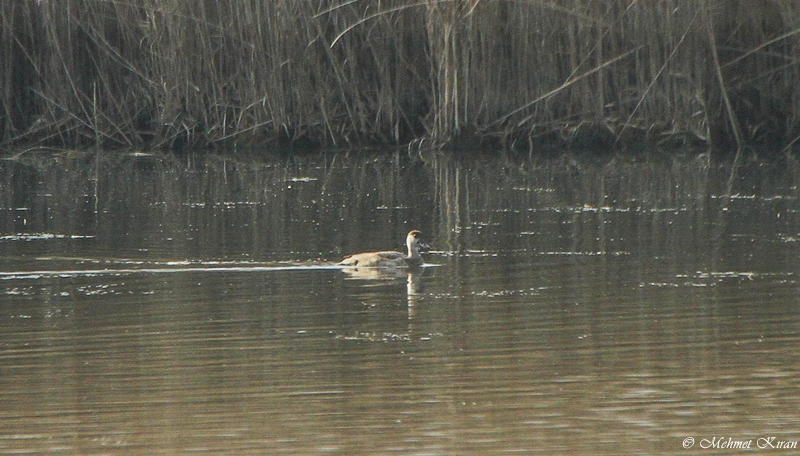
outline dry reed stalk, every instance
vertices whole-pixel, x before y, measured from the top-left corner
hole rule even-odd
[[[589,123],[614,132],[616,146],[627,146],[634,140],[656,143],[665,138],[693,138],[721,145],[784,138],[788,145],[800,135],[800,67],[794,57],[800,47],[800,9],[792,3],[763,0],[569,0],[422,0],[244,1],[188,0],[121,2],[106,0],[24,0],[0,3],[0,141],[7,145],[41,142],[54,145],[120,147],[183,147],[233,143],[250,145],[279,140],[307,140],[313,144],[406,143],[424,139],[425,145],[470,144],[474,136],[533,143],[550,131],[562,136]]]

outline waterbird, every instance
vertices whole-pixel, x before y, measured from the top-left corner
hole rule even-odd
[[[406,244],[408,251],[407,256],[400,252],[392,251],[367,252],[355,254],[344,259],[338,264],[344,266],[350,266],[374,268],[397,268],[418,267],[423,264],[423,259],[420,252],[426,252],[430,250],[430,246],[421,238],[422,234],[419,230],[411,230],[406,237]]]

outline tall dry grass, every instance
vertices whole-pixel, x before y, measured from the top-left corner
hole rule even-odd
[[[29,144],[139,148],[301,142],[324,145],[380,144],[473,145],[480,140],[512,147],[529,147],[570,142],[580,147],[697,143],[724,146],[754,141],[791,146],[800,136],[800,9],[795,1],[777,0],[387,0],[141,0],[18,0],[0,2],[0,141],[7,146]]]

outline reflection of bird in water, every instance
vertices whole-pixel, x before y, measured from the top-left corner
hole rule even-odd
[[[408,233],[406,240],[406,245],[409,253],[405,255],[400,252],[390,251],[368,252],[356,254],[348,257],[338,264],[345,266],[353,266],[361,268],[399,268],[418,267],[423,264],[423,259],[420,252],[428,252],[430,248],[421,237],[421,232],[417,230],[413,230]]]
[[[424,268],[418,267],[416,268],[399,269],[385,268],[347,268],[342,270],[352,279],[361,280],[375,281],[399,279],[407,276],[407,293],[410,295],[419,295],[423,290],[422,276]]]
[[[413,319],[416,313],[414,306],[424,291],[424,284],[422,277],[425,268],[421,267],[403,268],[347,268],[342,270],[352,279],[370,281],[374,281],[379,282],[369,286],[377,286],[386,285],[380,281],[393,281],[400,278],[407,277],[406,286],[408,305],[408,314],[409,320]]]
[[[408,311],[408,315],[409,321],[413,320],[416,315],[415,305],[424,290],[424,284],[422,279],[422,275],[424,270],[423,268],[416,268],[409,271],[407,279],[407,289]]]

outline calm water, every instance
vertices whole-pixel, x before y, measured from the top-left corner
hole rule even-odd
[[[189,157],[74,153],[25,153],[0,164],[0,453],[129,454],[523,454],[695,454],[722,441],[758,444],[798,441],[800,401],[800,166],[795,162],[745,164],[727,199],[728,166],[697,157],[589,161],[569,156],[523,163],[501,157],[461,158],[384,153],[265,159],[249,156],[194,155]],[[331,266],[349,252],[401,248],[406,231],[420,228],[435,251],[426,257],[432,266],[412,275],[343,271]],[[687,437],[695,438],[692,452],[682,448]]]

